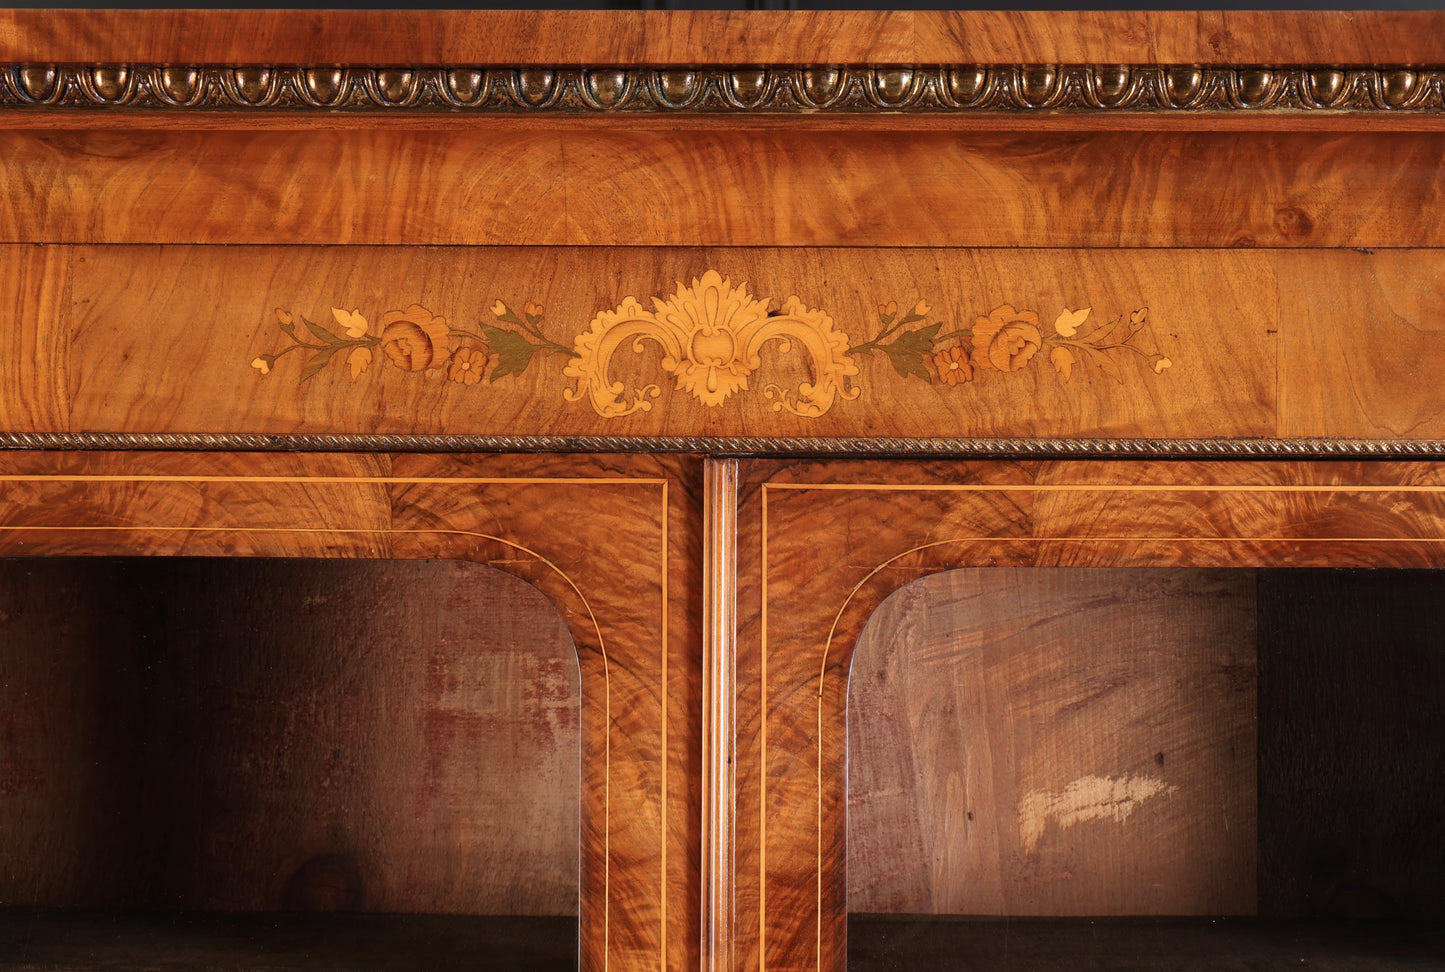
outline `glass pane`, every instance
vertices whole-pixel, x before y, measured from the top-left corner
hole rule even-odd
[[[579,672],[575,651],[559,611],[531,586],[492,567],[460,562],[139,558],[124,560],[44,559],[0,561],[0,854],[1,958],[63,964],[97,948],[117,969],[180,955],[227,968],[444,968],[510,955],[530,967],[576,967],[579,847]]]
[[[1445,739],[1445,571],[1100,569],[964,569],[926,577],[896,592],[871,618],[853,657],[849,699],[849,958],[851,968],[1297,969],[1301,960],[1357,963],[1322,967],[1425,968],[1445,959],[1445,819],[1436,811],[1445,795],[1440,739]]]

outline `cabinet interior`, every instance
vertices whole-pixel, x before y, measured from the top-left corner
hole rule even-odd
[[[849,697],[849,967],[946,962],[957,968],[1147,968],[1164,949],[1201,968],[1339,967],[1429,968],[1445,944],[1445,831],[1437,741],[1445,731],[1445,649],[1440,640],[1445,570],[983,568],[941,572],[902,587],[874,613],[853,656]],[[578,903],[578,677],[575,651],[559,613],[536,589],[494,568],[461,562],[207,558],[38,558],[0,560],[0,692],[4,698],[0,766],[4,967],[58,967],[87,954],[90,968],[255,968],[448,968],[506,954],[537,968],[575,967]]]
[[[1437,812],[1445,793],[1437,741],[1445,734],[1444,572],[1436,570],[987,568],[946,571],[912,582],[893,594],[871,617],[853,656],[848,705],[848,894],[850,967],[1007,968],[1150,968],[1167,951],[1175,968],[1431,968],[1445,950],[1445,823]]]
[[[574,645],[558,609],[529,584],[492,567],[459,561],[161,558],[0,560],[0,940],[0,967],[171,968],[471,968],[480,956],[507,958],[537,968],[575,968],[579,909],[579,668]]]

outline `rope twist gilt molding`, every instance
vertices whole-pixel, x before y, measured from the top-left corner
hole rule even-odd
[[[605,114],[628,113],[767,114],[968,113],[1058,111],[1232,112],[1239,111],[1381,112],[1445,110],[1445,68],[1117,66],[1067,65],[880,67],[822,66],[818,67],[564,68],[230,66],[129,64],[104,66],[16,64],[0,67],[0,108],[325,111],[330,112],[465,112],[485,114]]]
[[[1445,440],[1195,438],[1191,439],[1095,438],[848,438],[844,437],[469,435],[193,433],[10,433],[0,433],[0,450],[123,451],[384,452],[609,453],[676,453],[721,456],[817,456],[867,458],[913,458],[1138,459],[1445,459]]]

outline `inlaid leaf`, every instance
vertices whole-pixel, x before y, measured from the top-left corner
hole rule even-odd
[[[1125,379],[1120,369],[1118,364],[1110,354],[1103,351],[1095,350],[1090,359],[1104,372],[1120,384],[1125,384]]]
[[[332,344],[332,346],[316,352],[303,369],[299,380],[303,382],[313,377],[327,366],[334,354],[343,346],[338,344]]]
[[[1133,335],[1135,330],[1127,319],[1121,315],[1112,319],[1089,334],[1084,340],[1097,347],[1106,347],[1112,345],[1127,343]]]
[[[490,377],[493,382],[500,377],[511,374],[519,375],[526,371],[534,355],[541,349],[517,333],[483,324],[479,325],[485,334],[491,352],[497,355],[497,364]]]
[[[336,345],[340,343],[340,339],[327,329],[309,320],[303,319],[306,326],[317,339],[328,345]]]
[[[942,325],[941,322],[932,325],[903,333],[892,342],[881,347],[890,360],[898,374],[905,378],[911,374],[919,377],[925,381],[932,381],[925,363],[925,356],[931,351],[937,334]]]

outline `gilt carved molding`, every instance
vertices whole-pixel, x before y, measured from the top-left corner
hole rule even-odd
[[[463,112],[483,114],[583,114],[676,113],[759,115],[905,113],[931,114],[1096,111],[1166,112],[1436,112],[1445,110],[1445,69],[1318,66],[1308,68],[1054,65],[878,67],[517,68],[376,66],[358,67],[167,65],[24,65],[0,66],[0,108],[130,109],[232,111],[267,110],[345,112]]]

